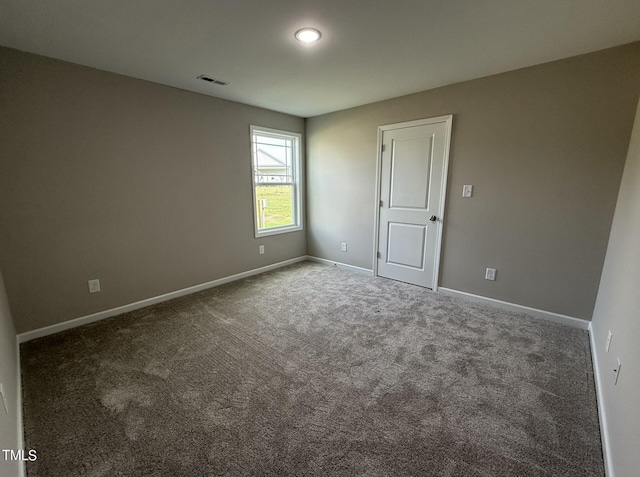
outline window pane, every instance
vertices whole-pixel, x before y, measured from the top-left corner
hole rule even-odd
[[[259,135],[254,135],[254,172],[256,184],[265,183],[274,183],[293,182],[292,158],[292,154],[291,140],[279,139],[273,139],[273,141],[278,141],[287,142],[287,147],[267,143],[273,138]]]
[[[287,146],[291,147],[291,140],[286,138],[276,137],[259,134],[260,135],[256,134],[254,138],[255,142],[260,146],[265,145],[280,146],[282,147]]]
[[[263,186],[256,184],[256,218],[259,229],[295,225],[293,205],[294,189],[293,185],[288,184],[278,185],[265,185]]]

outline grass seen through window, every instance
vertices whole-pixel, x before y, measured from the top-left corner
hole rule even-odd
[[[258,222],[262,227],[266,228],[286,226],[294,224],[292,201],[293,195],[293,187],[290,185],[279,185],[259,186],[255,187],[257,205],[256,209],[258,216]],[[266,207],[262,210],[261,203],[261,199],[266,199]]]

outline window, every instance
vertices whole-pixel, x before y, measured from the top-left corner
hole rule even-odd
[[[259,127],[251,126],[252,158],[255,237],[302,230],[301,203],[301,184],[300,175],[301,171],[300,134]]]

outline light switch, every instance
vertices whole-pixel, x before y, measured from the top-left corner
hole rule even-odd
[[[473,185],[464,185],[463,188],[463,192],[462,196],[466,198],[472,197],[473,189]]]

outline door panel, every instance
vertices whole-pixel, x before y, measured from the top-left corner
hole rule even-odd
[[[424,257],[426,230],[426,226],[390,222],[388,234],[387,262],[396,265],[405,266],[422,270],[424,269]]]
[[[431,161],[431,149],[432,137],[393,138],[392,143],[390,186],[390,207],[423,209],[427,208],[429,177]]]
[[[378,224],[378,242],[377,275],[431,288],[437,283],[437,261],[442,223],[441,219],[444,197],[451,117],[446,117],[385,127],[382,133],[383,152],[381,158],[379,219]]]

